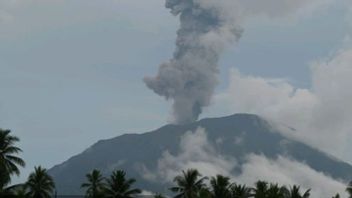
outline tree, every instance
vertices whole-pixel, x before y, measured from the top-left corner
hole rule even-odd
[[[19,138],[15,136],[10,135],[11,131],[10,130],[6,130],[0,129],[0,197],[9,194],[10,192],[15,186],[12,186],[8,187],[11,181],[11,177],[13,174],[17,175],[21,174],[20,173],[19,167],[25,167],[25,162],[16,155],[23,151],[19,148],[15,146],[15,143],[19,141]]]
[[[132,185],[137,181],[134,179],[128,179],[127,180],[125,171],[117,170],[112,173],[112,174],[108,180],[107,178],[107,187],[105,195],[105,197],[112,198],[132,198],[137,195],[141,193],[141,190],[136,188],[132,188]]]
[[[27,188],[28,190],[26,194],[26,196],[33,198],[50,198],[54,192],[55,186],[54,182],[51,176],[47,174],[47,170],[39,166],[40,167],[35,167],[35,171],[30,174],[26,183]]]
[[[99,170],[94,169],[92,172],[86,175],[87,181],[87,183],[83,183],[81,186],[81,188],[87,188],[86,192],[86,196],[90,198],[96,198],[101,197],[103,196],[103,192],[105,188],[104,178]]]
[[[7,174],[7,178],[5,179],[9,179],[12,174],[14,174],[19,175],[20,173],[18,166],[23,167],[25,166],[25,162],[20,158],[16,156],[18,154],[23,151],[21,149],[15,146],[15,143],[19,141],[19,138],[15,136],[10,135],[11,131],[10,130],[6,130],[0,129],[0,168],[2,175],[2,180],[6,175],[4,174]]]
[[[215,176],[217,177],[212,177],[210,181],[211,191],[212,197],[215,198],[230,198],[231,196],[231,188],[233,184],[230,181],[230,179],[231,178],[220,175]]]
[[[277,184],[270,184],[270,186],[268,190],[267,189],[266,197],[269,198],[285,198],[285,194],[286,196],[288,191],[287,188],[284,186],[281,187]]]
[[[352,198],[352,180],[347,187],[346,190],[349,195],[349,198]]]
[[[196,170],[194,169],[190,169],[185,172],[186,171],[182,171],[182,175],[177,176],[174,178],[174,182],[176,182],[177,186],[170,188],[171,191],[178,194],[174,197],[176,198],[196,198],[198,197],[201,190],[205,188],[204,182],[207,178],[206,177],[202,177],[200,173]]]
[[[268,193],[269,186],[267,182],[263,181],[259,181],[255,183],[255,187],[253,188],[254,194],[254,198],[266,198]]]
[[[252,197],[252,189],[248,187],[245,185],[240,185],[234,184],[231,188],[231,192],[232,198],[247,198]]]
[[[286,198],[309,198],[310,196],[310,189],[309,189],[302,194],[300,191],[300,187],[295,185],[294,186],[290,188],[287,192]]]
[[[198,196],[198,198],[213,198],[213,195],[208,188],[204,187],[201,189],[200,190]]]

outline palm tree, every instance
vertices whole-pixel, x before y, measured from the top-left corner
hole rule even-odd
[[[253,188],[254,196],[254,198],[266,198],[267,196],[268,191],[269,187],[267,182],[263,181],[259,181],[255,183],[255,188]]]
[[[298,186],[294,185],[294,186],[290,188],[287,192],[286,198],[309,198],[310,196],[310,189],[309,189],[303,193],[303,196],[300,191],[300,186]]]
[[[208,188],[204,187],[201,189],[200,189],[199,193],[198,198],[213,198],[213,194],[212,193]]]
[[[20,158],[15,155],[19,154],[22,150],[14,145],[15,143],[19,141],[19,138],[15,136],[10,135],[11,131],[10,130],[6,130],[0,129],[0,167],[1,173],[10,175],[8,177],[13,174],[19,175],[20,173],[18,166],[24,167],[25,166],[25,162]]]
[[[230,179],[231,178],[220,175],[215,176],[217,177],[212,177],[210,181],[212,198],[230,198],[231,196],[231,188],[233,184],[230,181]]]
[[[6,130],[0,129],[0,196],[6,194],[10,193],[8,192],[15,186],[7,187],[7,186],[11,181],[11,175],[15,174],[18,175],[20,174],[19,166],[24,167],[25,166],[25,162],[20,158],[15,155],[19,154],[22,150],[21,149],[15,146],[15,143],[19,141],[19,138],[15,136],[10,135],[11,131],[10,130]]]
[[[234,184],[231,188],[231,190],[232,198],[248,198],[253,196],[252,193],[252,189],[248,187],[245,185],[240,185]]]
[[[39,166],[40,167],[35,167],[35,168],[34,172],[30,174],[26,183],[27,189],[28,187],[28,191],[25,195],[32,198],[50,198],[54,192],[55,186],[54,182],[51,176],[47,174],[47,170]]]
[[[91,173],[86,175],[87,181],[89,182],[81,184],[81,188],[87,188],[86,192],[86,196],[90,198],[95,198],[102,197],[103,192],[105,188],[104,178],[99,170],[94,169]]]
[[[200,173],[196,170],[194,169],[190,169],[185,172],[184,170],[181,175],[175,177],[174,182],[176,182],[177,186],[170,188],[171,191],[178,194],[174,197],[177,198],[196,198],[198,197],[201,190],[202,188],[203,190],[205,186],[203,182],[207,179],[206,177],[202,177]]]
[[[347,187],[346,190],[349,195],[349,198],[352,198],[352,180]]]
[[[107,179],[107,187],[106,192],[104,197],[111,198],[132,198],[137,195],[141,193],[141,190],[136,188],[132,189],[131,190],[132,185],[137,181],[134,179],[128,179],[126,178],[126,174],[124,171],[118,170],[113,172],[109,179]]]
[[[266,193],[267,198],[285,198],[285,194],[286,195],[288,191],[286,187],[284,186],[281,187],[277,184],[270,184],[270,186],[268,190],[267,191],[267,195]]]
[[[5,197],[9,195],[11,191],[11,189],[8,189],[10,188],[6,186],[10,183],[10,178],[8,173],[6,171],[0,170],[0,197]]]

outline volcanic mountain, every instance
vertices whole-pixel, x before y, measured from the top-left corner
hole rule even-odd
[[[327,154],[296,140],[288,138],[284,136],[268,122],[259,116],[248,114],[238,114],[219,118],[210,118],[184,125],[167,125],[151,132],[136,134],[126,134],[110,139],[99,141],[83,152],[50,169],[49,173],[54,177],[59,194],[82,194],[82,190],[79,185],[84,182],[86,174],[94,169],[99,169],[106,175],[110,174],[113,170],[118,169],[125,170],[128,176],[137,179],[137,187],[148,191],[159,192],[166,192],[169,186],[165,186],[162,182],[152,181],[144,176],[141,172],[141,167],[153,170],[158,166],[158,161],[166,151],[173,155],[177,155],[180,151],[180,143],[185,134],[190,131],[194,131],[201,127],[206,131],[210,144],[217,144],[216,149],[221,155],[235,157],[238,164],[245,163],[247,154],[258,154],[270,159],[275,159],[281,156],[286,156],[294,160],[305,164],[316,171],[321,172],[334,178],[343,181],[349,181],[352,177],[352,166]],[[241,137],[241,144],[236,143],[237,138]],[[216,141],[221,140],[221,145]]]

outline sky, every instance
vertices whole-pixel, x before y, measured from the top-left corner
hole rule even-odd
[[[10,129],[21,139],[20,146],[24,151],[22,156],[27,163],[20,180],[26,177],[35,165],[40,165],[49,168],[81,152],[100,139],[106,139],[126,133],[139,133],[152,130],[168,123],[171,119],[171,103],[156,95],[143,84],[143,77],[155,74],[160,64],[172,57],[179,20],[164,8],[165,0],[151,0],[144,2],[129,0],[0,0],[0,127]],[[227,47],[219,62],[220,72],[219,83],[212,103],[200,117],[222,116],[242,112],[257,113],[280,123],[299,128],[298,134],[287,134],[337,156],[352,163],[352,158],[349,154],[348,140],[351,140],[349,119],[343,119],[352,115],[351,104],[352,94],[348,90],[352,54],[350,50],[351,17],[349,3],[344,0],[324,0],[324,4],[314,6],[294,11],[295,5],[287,4],[287,10],[275,8],[275,0],[271,0],[262,10],[260,5],[247,5],[250,11],[241,24],[244,30],[242,37],[237,43]],[[254,88],[256,94],[264,99],[260,102],[248,100],[253,94]],[[328,140],[336,140],[341,147],[330,147]],[[338,128],[341,133],[330,133]],[[344,117],[331,118],[339,114]],[[322,123],[329,123],[330,128]],[[272,10],[283,10],[277,13]],[[300,108],[301,112],[293,111]]]

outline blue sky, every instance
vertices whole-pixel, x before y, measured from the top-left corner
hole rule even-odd
[[[129,0],[113,1],[108,0],[98,1],[86,1],[82,4],[81,0],[69,1],[30,1],[23,3],[16,1],[0,0],[0,46],[0,127],[12,129],[21,139],[20,146],[24,149],[23,157],[28,163],[24,176],[36,165],[42,165],[48,168],[67,159],[73,155],[78,153],[100,139],[104,139],[127,133],[138,133],[154,129],[168,122],[170,110],[170,104],[146,88],[142,80],[145,75],[154,75],[160,63],[172,57],[178,21],[165,9],[163,0],[154,0],[147,4]],[[321,9],[310,15],[293,19],[267,19],[260,17],[253,17],[243,25],[245,32],[239,43],[229,48],[223,56],[220,63],[221,71],[218,92],[228,87],[229,69],[235,67],[245,74],[274,78],[286,78],[296,87],[307,88],[311,86],[309,64],[313,61],[325,58],[341,47],[350,30],[346,16],[347,9],[337,1],[327,9]],[[215,116],[208,112],[202,116]]]

